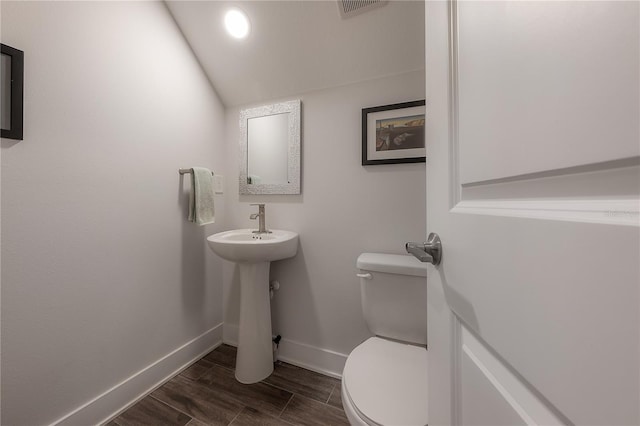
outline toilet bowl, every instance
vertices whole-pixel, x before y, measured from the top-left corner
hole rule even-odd
[[[363,315],[369,328],[376,336],[368,339],[355,348],[348,356],[343,372],[342,383],[342,398],[344,410],[351,425],[373,425],[396,426],[424,425],[428,424],[427,391],[426,309],[426,266],[410,256],[369,253],[363,253],[358,259],[357,265],[360,270]]]

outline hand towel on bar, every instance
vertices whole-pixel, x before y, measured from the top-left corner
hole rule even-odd
[[[211,224],[215,222],[214,211],[214,200],[213,177],[212,173],[208,168],[194,167],[191,174],[191,188],[189,206],[189,214],[188,221],[197,223],[199,225]]]

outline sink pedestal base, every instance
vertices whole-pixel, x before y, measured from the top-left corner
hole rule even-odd
[[[269,376],[273,371],[273,360],[272,337],[269,286],[269,274],[270,262],[260,262],[258,263],[239,263],[240,277],[240,314],[239,331],[235,375],[236,379],[241,383],[248,384],[259,382]]]

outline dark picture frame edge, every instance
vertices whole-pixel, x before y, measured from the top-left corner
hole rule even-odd
[[[20,50],[1,43],[1,54],[11,56],[11,99],[10,103],[11,115],[11,122],[10,129],[0,129],[0,137],[10,139],[23,140],[23,111],[24,81],[24,52]]]
[[[362,109],[362,166],[370,165],[389,164],[414,163],[426,162],[426,157],[415,157],[392,159],[370,160],[367,157],[367,145],[368,141],[367,128],[367,114],[383,111],[408,108],[426,105],[426,99],[413,101],[372,107]]]

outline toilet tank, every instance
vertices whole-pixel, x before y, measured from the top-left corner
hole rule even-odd
[[[357,260],[357,267],[360,271],[361,302],[364,318],[371,332],[379,336],[417,344],[426,345],[427,340],[427,293],[426,264],[409,255],[403,255],[372,253],[362,253]]]

